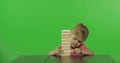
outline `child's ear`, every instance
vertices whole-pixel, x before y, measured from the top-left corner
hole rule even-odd
[[[86,26],[82,26],[82,31],[83,37],[83,41],[87,39],[89,32],[88,28]]]

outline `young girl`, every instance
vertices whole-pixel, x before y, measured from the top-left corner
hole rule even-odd
[[[70,44],[70,48],[71,48],[70,52],[70,56],[82,56],[89,55],[93,55],[93,52],[88,49],[83,43],[83,41],[85,41],[86,40],[89,33],[88,28],[82,24],[80,23],[81,24],[77,24],[73,30],[72,30]],[[58,48],[50,52],[49,55],[61,55],[62,53],[61,46],[58,47]]]

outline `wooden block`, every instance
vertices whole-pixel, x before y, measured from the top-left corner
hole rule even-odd
[[[62,30],[61,33],[62,36],[61,41],[61,45],[63,52],[62,56],[70,56],[70,41],[71,31],[69,30]]]
[[[71,33],[71,30],[62,30],[62,33]]]
[[[62,42],[69,42],[71,40],[65,40],[70,38],[64,38],[63,37]]]
[[[70,49],[70,48],[69,44],[65,45],[62,45],[63,48],[61,49]]]
[[[70,54],[69,53],[65,54],[65,53],[61,55],[63,56],[70,56]]]
[[[63,41],[62,45],[68,45],[70,43],[64,42]]]

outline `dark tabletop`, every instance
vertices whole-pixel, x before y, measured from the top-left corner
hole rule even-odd
[[[116,63],[113,58],[109,55],[97,55],[91,56],[77,57],[63,57],[49,56],[35,55],[23,55],[17,58],[13,61],[10,63]]]

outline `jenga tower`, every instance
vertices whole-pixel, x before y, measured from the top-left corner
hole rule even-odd
[[[70,56],[70,42],[71,30],[62,30],[61,33],[62,31],[62,36],[61,45],[63,52],[62,56]]]

